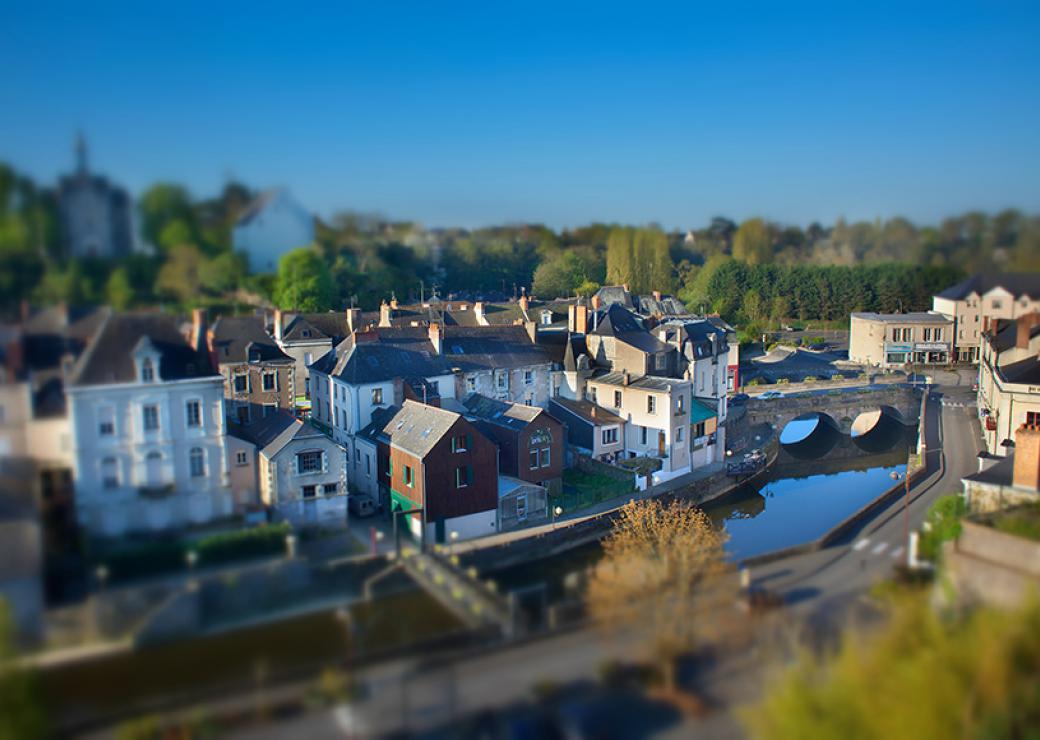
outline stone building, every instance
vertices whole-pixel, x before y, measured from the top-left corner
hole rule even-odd
[[[73,257],[90,257],[117,258],[126,256],[135,251],[136,240],[132,200],[126,190],[111,183],[106,178],[89,173],[87,147],[82,135],[77,142],[77,172],[60,179],[57,191],[59,213],[66,254]]]

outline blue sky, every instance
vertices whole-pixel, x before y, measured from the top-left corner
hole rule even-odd
[[[339,209],[372,210],[434,226],[530,221],[561,227],[601,220],[696,228],[718,213],[739,219],[759,214],[788,224],[904,215],[925,223],[972,208],[1040,210],[1040,3],[620,3],[336,3],[304,10],[260,3],[53,3],[0,0],[0,158],[46,182],[71,167],[73,134],[86,131],[95,168],[138,192],[159,179],[183,182],[197,195],[215,194],[230,175],[256,187],[287,185],[305,205],[326,217]]]

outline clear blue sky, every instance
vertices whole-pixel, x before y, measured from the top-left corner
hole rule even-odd
[[[289,4],[232,3],[52,3],[6,0],[0,11],[0,158],[46,182],[71,168],[73,133],[86,131],[95,168],[138,192],[160,178],[183,182],[197,195],[213,195],[230,175],[256,187],[287,185],[304,204],[325,217],[339,209],[372,210],[434,226],[529,221],[560,227],[597,220],[699,227],[717,213],[740,219],[756,214],[791,223],[904,215],[927,222],[971,208],[1040,210],[1040,3],[981,2],[659,3],[394,3],[330,3],[329,9],[289,10]]]

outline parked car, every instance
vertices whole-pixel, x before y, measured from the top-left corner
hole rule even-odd
[[[779,391],[771,390],[763,393],[758,396],[760,399],[767,400],[781,398],[784,394]]]
[[[745,393],[737,393],[728,400],[731,405],[740,405],[745,403],[749,400],[750,396]]]
[[[350,513],[355,516],[362,518],[374,515],[377,508],[375,500],[370,496],[366,494],[351,494],[348,498],[348,508]]]

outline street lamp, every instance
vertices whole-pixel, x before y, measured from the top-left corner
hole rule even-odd
[[[562,515],[563,509],[561,505],[556,505],[553,509],[553,520],[552,527],[555,532],[557,518]]]
[[[108,567],[104,564],[99,564],[95,570],[95,574],[98,584],[99,590],[103,590],[110,575]]]
[[[460,535],[457,531],[451,531],[449,535],[451,542],[451,555],[454,556],[455,552],[455,547]]]

